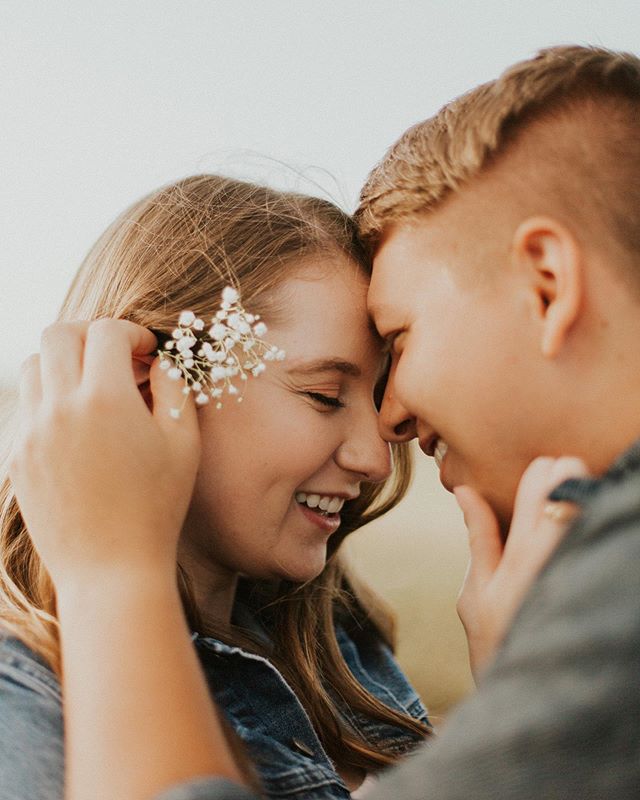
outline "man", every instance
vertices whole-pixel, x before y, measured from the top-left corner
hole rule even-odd
[[[599,479],[570,481],[554,493],[554,499],[577,501],[585,510],[531,591],[494,663],[483,677],[478,693],[459,709],[431,750],[385,780],[373,797],[418,798],[587,798],[640,796],[640,573],[640,347],[640,59],[599,49],[556,47],[508,70],[500,79],[470,92],[430,120],[407,131],[369,177],[357,216],[375,255],[369,302],[378,331],[393,341],[393,368],[381,414],[384,436],[395,441],[417,436],[426,454],[438,453],[442,481],[449,489],[464,483],[478,491],[492,506],[504,532],[508,528],[517,483],[527,464],[537,456],[570,453],[581,458]]]

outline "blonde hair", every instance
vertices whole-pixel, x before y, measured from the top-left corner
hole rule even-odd
[[[271,319],[282,311],[278,306],[278,286],[310,257],[324,255],[332,259],[341,254],[356,268],[369,269],[351,218],[327,201],[211,175],[191,177],[152,193],[132,206],[111,225],[88,254],[72,284],[59,315],[60,320],[122,317],[169,335],[181,311],[187,308],[206,318],[225,284],[238,283],[247,306]],[[425,735],[425,729],[408,716],[389,709],[356,682],[342,658],[335,636],[334,619],[339,615],[360,634],[374,628],[390,641],[392,620],[366,588],[358,592],[335,555],[341,541],[349,533],[394,506],[405,493],[410,479],[410,459],[406,446],[396,447],[394,475],[383,485],[363,485],[359,499],[345,505],[342,527],[333,538],[332,551],[322,575],[302,586],[283,583],[277,587],[265,587],[265,615],[273,634],[274,652],[266,655],[275,661],[300,698],[328,752],[342,763],[369,768],[392,762],[396,756],[385,742],[371,743],[344,724],[335,696],[367,715],[399,727],[418,738]],[[53,587],[26,529],[7,478],[0,490],[0,611],[4,628],[24,641],[59,673],[59,640]],[[186,611],[193,626],[219,638],[259,650],[261,646],[236,629],[219,630],[202,620],[192,598],[188,577],[179,567],[179,577]]]
[[[441,109],[435,116],[408,129],[371,173],[363,189],[356,218],[362,237],[373,250],[389,225],[435,210],[451,195],[497,166],[505,166],[500,179],[513,183],[513,163],[507,157],[521,149],[528,164],[521,174],[526,178],[526,193],[533,193],[567,212],[567,217],[579,223],[584,236],[596,225],[594,236],[612,238],[635,264],[640,246],[640,134],[640,60],[636,56],[595,47],[563,46],[542,50],[535,58],[518,63],[505,71],[498,79],[480,86]],[[556,126],[537,149],[531,141],[552,124]]]

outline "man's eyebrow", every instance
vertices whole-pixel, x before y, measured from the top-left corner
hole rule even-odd
[[[328,358],[294,362],[287,371],[289,374],[293,372],[305,375],[322,372],[337,372],[354,377],[361,377],[361,368],[353,363],[340,358]]]

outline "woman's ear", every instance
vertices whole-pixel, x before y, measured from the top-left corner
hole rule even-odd
[[[583,266],[580,246],[571,232],[555,219],[546,217],[530,217],[518,226],[513,239],[513,253],[517,264],[522,270],[528,284],[541,325],[540,347],[544,357],[555,358],[566,341],[567,335],[578,318],[583,298]]]
[[[150,366],[156,356],[151,354],[146,356],[133,356],[133,365],[134,377],[139,390],[149,410],[153,412],[153,404],[149,378]]]

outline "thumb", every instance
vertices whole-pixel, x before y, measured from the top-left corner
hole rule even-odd
[[[468,486],[459,486],[454,489],[454,495],[464,515],[465,523],[468,530],[471,562],[470,567],[470,573],[475,573],[475,577],[481,580],[486,580],[491,577],[500,563],[503,547],[497,518],[487,501],[476,491]]]
[[[182,460],[190,457],[195,458],[196,465],[199,457],[200,437],[196,408],[192,392],[187,395],[183,391],[186,383],[181,379],[176,380],[169,378],[166,370],[160,369],[160,358],[156,358],[151,367],[149,376],[152,399],[152,414],[157,423],[176,450],[176,458]]]

